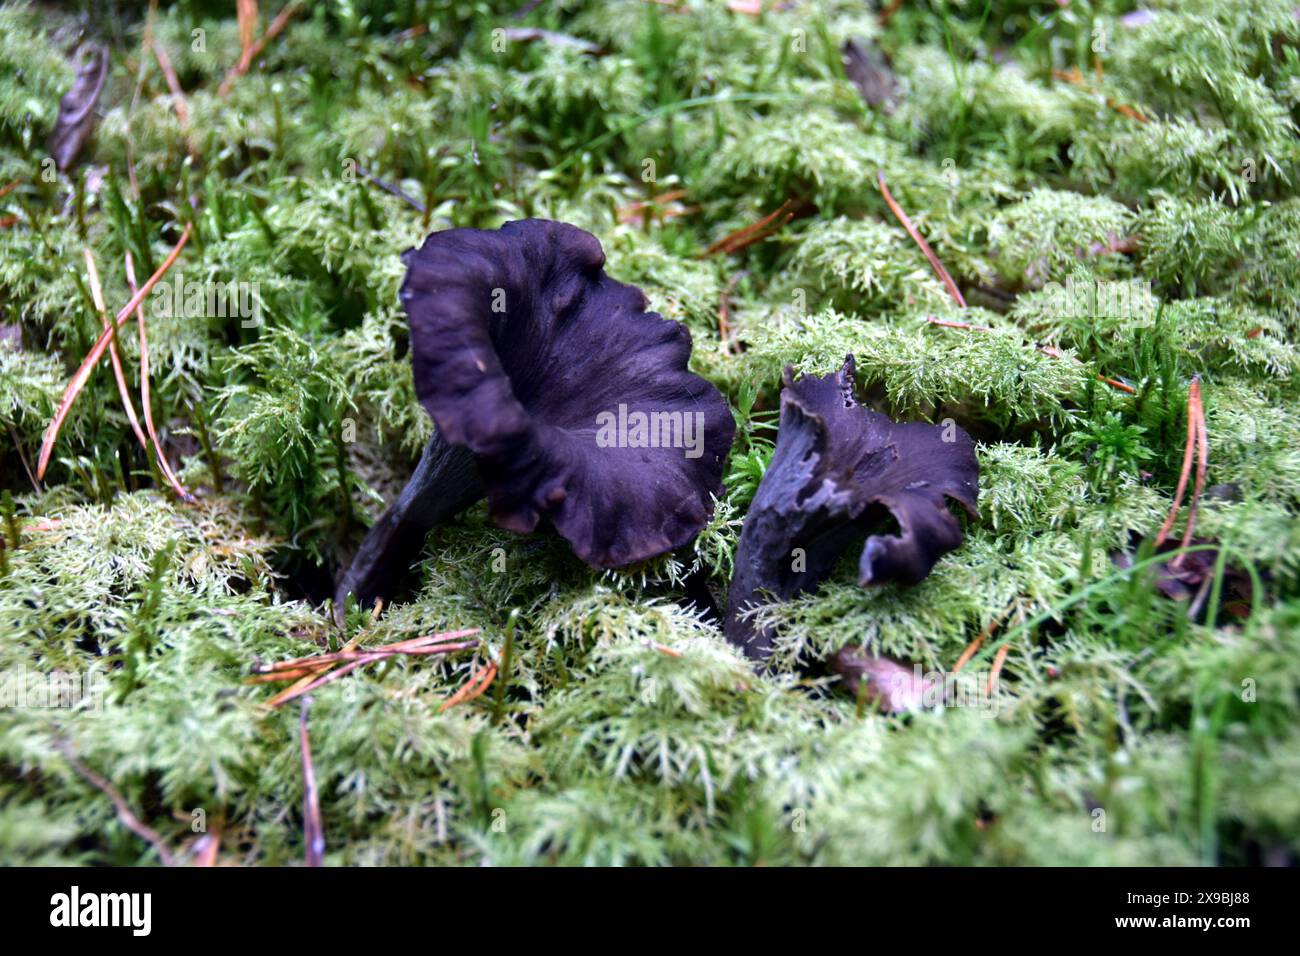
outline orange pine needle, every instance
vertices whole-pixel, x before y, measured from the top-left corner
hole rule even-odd
[[[258,17],[258,5],[257,0],[237,0],[236,7],[237,24],[241,48],[241,55],[247,57],[253,46]]]
[[[1190,476],[1198,437],[1198,428],[1195,411],[1196,406],[1199,402],[1199,378],[1194,378],[1189,390],[1187,420],[1187,435],[1183,462],[1173,504],[1170,511],[1155,540],[1155,547],[1159,548],[1166,540],[1177,518]]]
[[[702,257],[708,257],[720,252],[731,254],[754,244],[764,238],[767,233],[774,230],[768,228],[784,213],[786,217],[775,227],[778,228],[793,218],[793,213],[788,211],[793,203],[787,199],[773,212],[765,216],[755,223],[740,229],[726,236],[709,246]]]
[[[911,220],[894,199],[887,187],[883,172],[878,172],[878,184],[884,199],[889,208],[921,250],[938,276],[945,285],[955,302],[963,309],[967,308],[967,304],[956,284]]]
[[[1055,69],[1051,72],[1054,77],[1079,87],[1089,93],[1094,92],[1084,79],[1080,71],[1076,67],[1069,70],[1063,70]],[[1107,94],[1104,99],[1107,106],[1113,110],[1131,119],[1145,124],[1150,122],[1149,118],[1134,108],[1117,102]]]
[[[990,672],[986,687],[987,693],[992,694],[996,689],[999,678],[1011,646],[1004,643],[997,650]]]
[[[14,189],[20,184],[21,180],[15,180],[0,188],[0,198],[2,198]]]
[[[993,331],[991,327],[974,325],[970,323],[956,321],[942,320],[934,316],[927,316],[926,321],[930,324],[943,327],[973,331],[982,331],[986,332]]]
[[[300,5],[299,0],[289,0],[267,29],[263,36],[244,51],[236,64],[227,74],[218,88],[218,97],[225,97],[236,79],[246,73],[266,45],[283,31],[289,21],[297,12]]]
[[[156,460],[165,478],[177,494],[183,501],[192,502],[194,498],[181,483],[169,463],[163,450],[153,419],[150,386],[150,362],[147,338],[145,313],[142,306],[137,306],[137,323],[140,352],[140,366],[141,398],[148,434],[152,442]],[[136,290],[136,283],[130,251],[125,254],[125,267],[129,286],[133,294]]]
[[[53,418],[45,433],[38,462],[37,479],[43,479],[59,432],[75,401],[112,340],[113,330],[124,325],[133,311],[137,308],[157,282],[172,266],[190,237],[193,224],[187,224],[179,240],[161,265],[116,316],[113,324],[101,334],[65,389]]]
[[[150,46],[158,63],[173,98],[173,105],[182,126],[189,127],[189,115],[188,104],[177,75],[168,56],[164,47],[151,37]]]
[[[1009,612],[1009,607],[991,621],[963,651],[950,672],[954,675],[961,671],[989,637],[1000,627]]]
[[[458,704],[472,700],[484,693],[495,679],[497,672],[497,666],[494,661],[487,664],[475,671],[468,681],[451,697],[442,703],[439,708],[440,713],[445,711]]]
[[[132,430],[145,453],[148,454],[148,441],[140,425],[128,385],[126,380],[115,336],[109,342],[110,361],[122,405]],[[103,329],[108,330],[110,326],[97,267],[91,250],[87,247],[82,249],[93,301],[100,318]]]
[[[1194,379],[1189,392],[1189,404],[1195,402],[1193,411],[1196,421],[1197,471],[1192,496],[1189,503],[1188,521],[1182,540],[1182,547],[1186,548],[1190,544],[1208,469],[1208,437],[1202,400],[1198,379]],[[1186,555],[1186,551],[1174,559],[1173,564],[1177,568]]]

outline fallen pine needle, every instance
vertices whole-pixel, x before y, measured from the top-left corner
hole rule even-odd
[[[319,803],[319,798],[307,727],[307,721],[310,704],[309,699],[304,699],[301,706],[299,731],[304,787],[303,807],[305,856],[306,865],[310,867],[322,866],[325,843]]]
[[[176,73],[165,49],[155,38],[150,37],[150,46],[158,63],[173,98],[173,105],[178,118],[184,127],[189,127],[189,115],[188,104]]]
[[[1193,460],[1196,464],[1196,478],[1189,504],[1187,524],[1182,539],[1182,549],[1188,548],[1193,534],[1208,467],[1208,437],[1199,380],[1197,375],[1192,381],[1189,389],[1187,409],[1188,431],[1182,467],[1173,505],[1156,538],[1155,545],[1158,549],[1165,541],[1173,527],[1190,477]],[[1184,549],[1172,562],[1172,567],[1179,567],[1187,553]]]
[[[1189,389],[1187,412],[1187,434],[1183,461],[1172,507],[1155,540],[1155,547],[1158,548],[1164,543],[1173,527],[1180,509],[1190,476],[1198,444],[1199,428],[1197,421],[1196,410],[1199,405],[1199,378],[1194,378]]]
[[[492,683],[497,674],[497,666],[494,662],[490,662],[475,671],[474,673],[458,691],[440,705],[439,712],[443,712],[458,704],[472,700],[484,693]]]
[[[290,0],[281,10],[261,38],[243,51],[239,60],[226,75],[218,89],[218,97],[225,97],[236,79],[246,73],[266,45],[282,32],[300,5],[299,0]]]
[[[1005,643],[997,648],[994,660],[991,667],[986,689],[987,693],[992,694],[996,689],[998,681],[1006,659],[1010,649],[1010,643]]]
[[[950,672],[954,675],[961,671],[982,646],[987,639],[992,636],[1004,621],[1010,609],[1008,608],[989,623],[964,650]]]
[[[338,652],[279,662],[260,668],[260,673],[244,680],[249,684],[291,681],[294,682],[267,702],[268,709],[273,709],[342,677],[364,665],[387,659],[395,655],[424,656],[451,653],[476,647],[478,640],[459,640],[479,634],[478,628],[423,636],[367,650],[356,649],[354,641]]]
[[[749,226],[744,227],[726,236],[710,245],[702,256],[707,257],[723,252],[730,254],[737,252],[757,242],[793,218],[793,212],[789,211],[793,203],[788,198],[774,211]],[[775,221],[783,215],[785,216],[779,223]]]
[[[159,834],[141,821],[133,812],[122,795],[112,783],[87,766],[76,756],[71,747],[66,741],[60,741],[58,746],[74,770],[86,781],[109,797],[114,806],[118,819],[133,833],[153,846],[163,864],[169,867],[176,865],[174,858]]]
[[[132,430],[143,450],[148,454],[148,441],[140,425],[121,362],[116,336],[110,339],[109,348],[110,360],[120,399]],[[93,302],[100,318],[103,329],[109,330],[110,326],[103,295],[101,283],[93,254],[87,246],[83,251]]]
[[[1189,547],[1208,470],[1208,434],[1199,382],[1199,378],[1194,378],[1190,390],[1194,394],[1195,412],[1197,424],[1197,451],[1198,457],[1196,478],[1190,503],[1188,520],[1181,545],[1185,549]],[[1186,550],[1173,561],[1174,566],[1178,566],[1186,555]]]
[[[947,288],[954,301],[963,309],[967,308],[967,304],[959,289],[954,281],[908,216],[894,199],[888,189],[882,172],[878,172],[878,184],[885,202],[910,236],[917,244],[938,276]]]
[[[1095,92],[1086,82],[1077,67],[1067,70],[1054,69],[1052,73],[1054,77],[1079,87],[1089,93]],[[1110,96],[1104,95],[1105,102],[1108,107],[1125,116],[1138,122],[1145,124],[1150,122],[1149,118],[1134,108],[1117,102]]]
[[[153,419],[150,386],[150,361],[147,337],[145,313],[142,306],[137,306],[137,323],[140,353],[140,368],[141,398],[148,435],[152,442],[156,460],[165,478],[174,490],[183,501],[192,502],[194,498],[181,483],[169,463],[162,447]],[[129,286],[134,295],[136,289],[136,284],[131,253],[127,251],[125,255],[125,268]]]
[[[943,327],[974,331],[993,331],[991,327],[974,325],[970,323],[946,320],[942,320],[934,316],[927,316],[925,320],[931,324]]]
[[[187,224],[180,238],[166,259],[116,316],[114,321],[99,337],[65,389],[53,418],[44,435],[37,468],[37,479],[43,479],[59,432],[76,399],[111,342],[115,330],[123,326],[130,316],[161,278],[172,266],[190,237],[193,223]]]

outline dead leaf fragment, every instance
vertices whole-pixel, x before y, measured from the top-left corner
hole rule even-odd
[[[58,117],[47,144],[58,169],[64,172],[72,167],[93,129],[96,109],[107,74],[108,64],[107,51],[100,45],[90,44],[82,47],[82,61],[72,88],[61,99]]]

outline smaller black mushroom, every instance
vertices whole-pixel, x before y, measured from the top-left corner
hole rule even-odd
[[[859,561],[859,583],[917,583],[927,575],[938,558],[962,543],[962,529],[946,504],[950,498],[976,516],[978,463],[970,436],[953,424],[899,423],[857,404],[854,398],[854,366],[851,354],[838,372],[821,377],[806,376],[794,382],[791,368],[786,368],[777,446],[743,525],[728,602],[726,636],[752,658],[763,661],[771,654],[772,634],[755,626],[745,610],[772,598],[783,601],[818,587],[853,541],[868,533]],[[898,533],[884,531],[892,517]]]
[[[418,555],[428,530],[486,495],[491,516],[503,528],[526,534],[546,518],[587,564],[604,568],[626,566],[670,551],[690,541],[709,519],[736,424],[719,390],[687,369],[692,343],[686,326],[650,312],[642,290],[607,277],[599,240],[573,225],[547,220],[508,222],[499,230],[455,229],[431,234],[421,247],[403,255],[408,271],[400,293],[409,321],[416,392],[437,429],[406,488],[373,528],[336,588],[336,609],[351,593],[365,605],[390,591]]]

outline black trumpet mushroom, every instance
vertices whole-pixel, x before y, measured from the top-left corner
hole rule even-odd
[[[822,377],[806,376],[795,381],[790,367],[785,371],[777,446],[745,520],[737,550],[725,625],[726,636],[754,660],[766,660],[772,651],[772,633],[755,625],[745,610],[771,599],[785,600],[818,587],[850,545],[867,533],[859,563],[860,585],[893,581],[912,585],[923,579],[941,556],[960,545],[963,531],[946,503],[952,499],[976,516],[978,464],[971,438],[954,424],[898,423],[855,402],[853,357],[849,355],[840,371]],[[881,532],[891,517],[897,525],[897,534]]]
[[[668,552],[690,541],[709,520],[736,425],[719,390],[687,369],[693,343],[685,326],[648,311],[644,292],[606,276],[600,241],[574,225],[546,220],[522,220],[491,230],[459,228],[436,233],[402,256],[408,270],[399,294],[408,318],[416,394],[437,427],[409,482],[368,534],[336,589],[336,613],[350,593],[365,606],[387,593],[418,556],[428,531],[486,495],[491,517],[503,528],[527,534],[545,517],[585,563],[602,568],[626,566]]]

